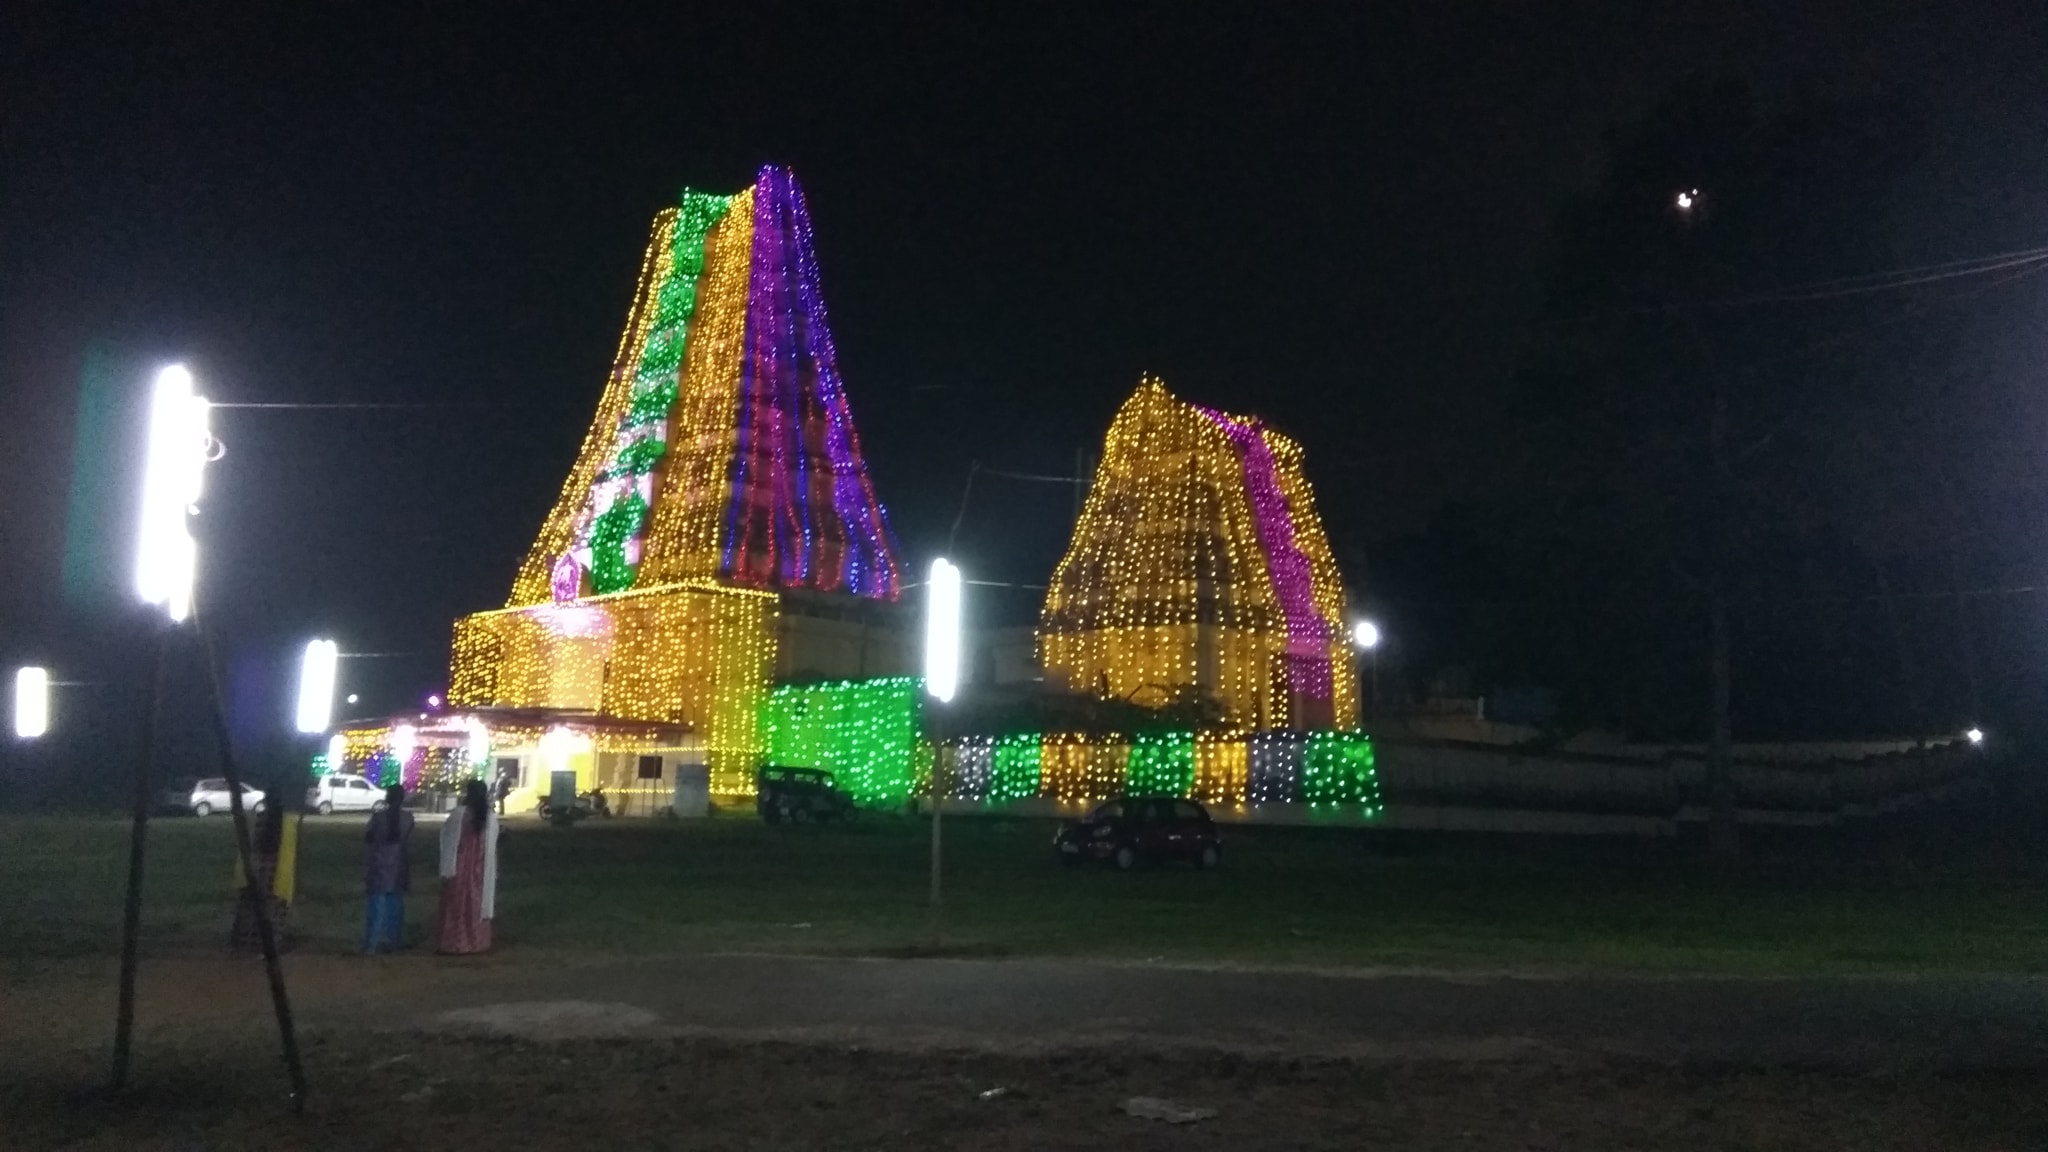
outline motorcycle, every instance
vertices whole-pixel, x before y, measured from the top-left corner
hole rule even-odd
[[[541,796],[536,808],[536,814],[543,819],[559,824],[571,824],[581,819],[592,816],[610,819],[613,815],[603,789],[597,788],[577,795],[572,806],[566,809],[558,807],[551,796]]]

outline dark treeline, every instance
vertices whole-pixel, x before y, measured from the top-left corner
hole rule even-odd
[[[1511,453],[1500,497],[1446,506],[1425,531],[1390,543],[1373,559],[1372,590],[1407,632],[1404,660],[1412,691],[1454,670],[1477,687],[1542,686],[1558,693],[1558,726],[1611,725],[1641,738],[1703,738],[1709,719],[1709,607],[1717,591],[1728,604],[1736,739],[1944,734],[1975,723],[2020,735],[2042,691],[2040,628],[2048,593],[2026,591],[2038,581],[2042,509],[2029,431],[2033,374],[2017,346],[2040,332],[2046,264],[2026,254],[1969,266],[1950,261],[1998,252],[1993,235],[1970,247],[1921,223],[1930,205],[1921,165],[1935,145],[1907,97],[1847,102],[1801,92],[1766,103],[1741,82],[1717,79],[1682,83],[1645,119],[1613,135],[1603,179],[1561,213],[1544,311],[1508,390]]]

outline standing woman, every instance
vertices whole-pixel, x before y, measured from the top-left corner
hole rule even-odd
[[[404,809],[404,788],[395,784],[387,788],[383,807],[372,813],[364,836],[367,844],[366,879],[367,910],[364,952],[369,953],[392,952],[402,947],[404,897],[409,888],[410,861],[409,844],[416,818]]]
[[[488,788],[482,780],[471,779],[465,786],[462,803],[448,818],[441,832],[440,873],[443,881],[440,895],[438,949],[441,954],[477,954],[491,948],[497,874],[498,817],[493,810]]]
[[[288,947],[289,909],[295,893],[297,836],[300,814],[285,814],[281,805],[273,804],[258,815],[251,841],[251,855],[259,878],[254,886],[248,885],[238,853],[234,871],[237,903],[230,941],[231,952],[244,955],[260,951],[260,937],[256,921],[256,899],[267,900],[274,938],[280,951]]]

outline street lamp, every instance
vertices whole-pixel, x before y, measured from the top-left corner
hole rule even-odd
[[[1355,621],[1352,628],[1352,641],[1356,649],[1365,654],[1369,669],[1369,692],[1365,714],[1369,717],[1376,715],[1378,699],[1377,650],[1382,640],[1381,629],[1373,620],[1361,618]]]
[[[40,738],[48,732],[50,709],[50,682],[48,670],[35,665],[18,668],[15,676],[13,713],[15,734],[19,739],[30,740]]]
[[[302,657],[296,713],[296,729],[300,734],[315,735],[325,732],[331,724],[337,671],[338,647],[333,640],[317,639],[307,643]]]
[[[1975,745],[1980,745],[1984,742],[1985,736],[1984,732],[1980,729],[1976,727],[1972,727],[1965,732],[1965,737],[1970,744]]]
[[[193,393],[193,377],[181,363],[161,368],[155,379],[147,438],[136,574],[136,592],[145,603],[161,606],[171,622],[182,622],[190,614],[196,570],[197,546],[189,531],[188,518],[195,510],[209,453],[209,402]]]
[[[928,585],[925,645],[925,689],[928,695],[942,703],[951,702],[958,686],[961,642],[961,573],[948,559],[940,558],[933,562]]]
[[[926,694],[941,704],[950,703],[956,694],[959,679],[962,584],[960,571],[946,558],[937,558],[932,565],[926,591],[924,685]],[[932,947],[938,948],[942,936],[941,839],[941,819],[943,792],[941,777],[943,750],[934,748],[931,775],[931,847],[928,930]]]
[[[1377,647],[1381,639],[1381,633],[1377,624],[1369,620],[1361,619],[1354,623],[1352,631],[1353,644],[1361,651],[1371,651]]]

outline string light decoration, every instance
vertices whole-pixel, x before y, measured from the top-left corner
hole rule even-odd
[[[1092,803],[1124,795],[1188,797],[1218,807],[1281,803],[1354,807],[1366,818],[1382,811],[1371,739],[1358,731],[1286,731],[1202,733],[1171,729],[1132,736],[1018,733],[998,737],[968,736],[919,747],[935,757],[943,770],[948,799],[999,804],[1036,797],[1067,803]]]
[[[1358,732],[1317,732],[1311,734],[1305,746],[1299,788],[1300,799],[1312,805],[1355,804],[1364,806],[1367,815],[1377,815],[1382,808],[1376,774],[1374,747],[1369,738]]]
[[[950,797],[966,801],[982,801],[987,799],[992,778],[996,739],[988,736],[965,736],[939,750],[941,756],[951,755],[951,762],[947,768],[946,780]]]
[[[1077,734],[1045,734],[1041,741],[1041,795],[1055,800],[1071,802],[1090,802],[1123,794],[1129,749],[1120,737]]]
[[[1012,800],[1032,798],[1038,795],[1041,781],[1041,741],[1036,733],[1005,735],[995,742],[992,763],[992,772],[987,797],[990,804],[1000,804]]]
[[[1189,704],[1212,709],[1223,725],[1242,729],[1357,727],[1356,673],[1343,632],[1343,588],[1304,475],[1299,445],[1258,422],[1187,404],[1149,375],[1120,410],[1107,435],[1101,462],[1070,546],[1054,574],[1041,617],[1038,648],[1045,668],[1077,690],[1157,708]]]
[[[913,759],[919,736],[922,696],[918,679],[911,677],[886,678],[779,687],[767,698],[763,723],[769,762],[778,766],[814,768],[832,772],[836,782],[860,804],[870,806],[901,804],[912,793]]]
[[[897,546],[861,453],[828,323],[808,209],[793,176],[783,167],[763,167],[753,187],[731,197],[685,192],[680,205],[658,216],[611,376],[570,477],[519,572],[507,608],[696,580],[714,580],[763,589],[808,589],[896,601],[902,585]]]
[[[1252,734],[1248,746],[1248,767],[1247,796],[1253,804],[1294,802],[1300,799],[1299,781],[1302,771],[1308,733],[1296,731],[1265,731]]]
[[[772,594],[707,582],[689,582],[580,600],[474,614],[456,622],[449,699],[452,708],[532,708],[588,712],[607,717],[685,726],[702,736],[714,796],[752,796],[755,769],[763,749],[761,714],[774,664],[778,598]]]
[[[1139,734],[1132,743],[1128,754],[1127,787],[1131,795],[1189,796],[1195,773],[1195,735],[1191,730]]]
[[[1195,751],[1195,773],[1190,795],[1205,804],[1235,806],[1245,804],[1248,798],[1248,737],[1243,733],[1202,733],[1197,736]]]

